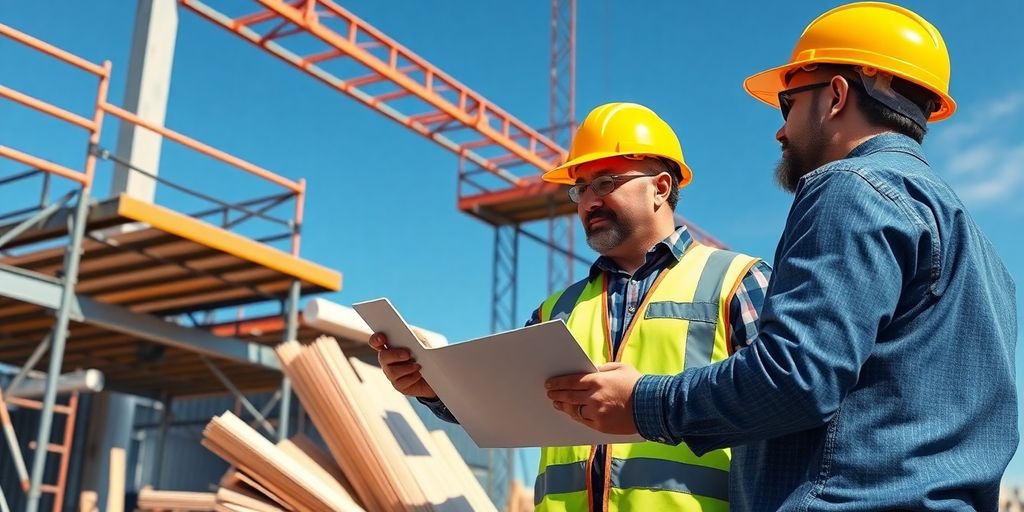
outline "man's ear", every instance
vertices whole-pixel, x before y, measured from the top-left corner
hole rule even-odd
[[[837,75],[832,78],[829,89],[832,95],[829,113],[829,117],[833,118],[839,115],[846,106],[849,100],[850,85],[847,79],[842,76]]]
[[[659,206],[666,203],[671,192],[672,182],[673,181],[671,177],[667,172],[660,173],[654,181],[656,191],[655,202],[655,206]]]

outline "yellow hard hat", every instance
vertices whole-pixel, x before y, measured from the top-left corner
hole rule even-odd
[[[679,188],[686,186],[692,180],[692,172],[685,163],[679,141],[670,126],[647,107],[638,104],[621,102],[601,105],[592,110],[580,125],[573,139],[567,162],[545,173],[542,178],[549,182],[572,185],[576,182],[572,172],[576,166],[604,158],[622,156],[633,158],[646,157],[659,157],[675,163],[679,169]]]
[[[777,93],[786,88],[786,77],[788,73],[802,67],[817,64],[843,64],[871,68],[892,74],[929,90],[940,98],[938,110],[931,113],[928,120],[932,122],[944,120],[954,113],[957,105],[949,95],[950,63],[947,49],[939,31],[921,16],[903,7],[881,2],[859,2],[838,7],[823,14],[809,24],[796,44],[789,63],[754,75],[745,80],[744,87],[749,94],[774,107],[779,108]]]

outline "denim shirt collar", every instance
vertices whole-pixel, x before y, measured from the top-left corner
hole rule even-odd
[[[660,255],[667,253],[671,255],[673,261],[678,262],[689,247],[694,241],[685,226],[677,226],[674,232],[667,237],[650,248],[645,256],[645,262],[637,272],[639,273],[654,262],[661,260]],[[589,279],[593,279],[602,271],[613,273],[623,272],[612,259],[601,255],[590,268]]]
[[[925,162],[926,162],[922,148],[922,146],[913,139],[905,135],[891,132],[887,132],[875,136],[857,146],[848,154],[846,158],[853,158],[865,156],[876,153],[886,151],[894,151],[907,153]]]

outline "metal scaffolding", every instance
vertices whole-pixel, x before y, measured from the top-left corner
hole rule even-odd
[[[170,397],[197,393],[282,388],[277,434],[282,437],[289,433],[289,384],[282,380],[272,348],[234,337],[213,335],[193,320],[192,327],[167,319],[172,316],[268,300],[280,300],[285,321],[285,340],[296,336],[298,300],[302,294],[340,289],[341,274],[298,258],[306,182],[290,180],[107,102],[111,63],[95,64],[0,23],[0,35],[97,77],[96,99],[90,117],[74,113],[0,84],[0,97],[86,130],[88,135],[84,163],[79,171],[1,144],[0,156],[29,167],[28,171],[0,180],[0,187],[43,175],[39,205],[0,214],[0,247],[19,249],[18,255],[7,251],[0,258],[0,334],[6,342],[0,346],[0,361],[25,366],[11,384],[15,384],[48,354],[47,370],[25,510],[37,511],[43,492],[54,494],[55,509],[61,507],[76,396],[66,405],[56,405],[58,379],[63,370],[84,364],[102,369],[110,388]],[[106,116],[133,125],[285,189],[287,193],[236,203],[222,201],[142,170],[98,144]],[[190,215],[124,195],[97,202],[91,196],[97,164],[104,161],[116,162],[123,168],[217,205],[214,209]],[[231,232],[230,228],[257,218],[287,227],[287,233],[270,235],[267,240],[288,240],[288,253]],[[48,201],[51,175],[72,181],[76,187],[55,202]],[[62,454],[57,483],[43,484],[49,453]],[[55,410],[67,415],[63,442],[50,442]],[[284,220],[269,215],[267,211],[293,200],[292,216]],[[31,402],[7,396],[6,402],[31,408]],[[220,227],[202,220],[216,215],[222,220]],[[206,365],[213,375],[203,379],[200,365]],[[107,228],[130,225],[134,228],[110,232]],[[76,338],[73,345],[66,344],[70,333]]]

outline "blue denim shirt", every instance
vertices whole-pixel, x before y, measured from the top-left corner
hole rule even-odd
[[[1000,478],[1018,443],[1014,351],[1017,334],[1014,284],[1007,270],[953,191],[929,168],[918,143],[903,135],[885,134],[866,141],[845,158],[817,169],[801,179],[775,258],[775,269],[760,318],[758,339],[724,362],[670,376],[644,376],[635,388],[635,417],[643,437],[674,443],[685,441],[698,453],[729,445],[734,448],[730,491],[733,510],[879,510],[883,509],[996,510]]]

